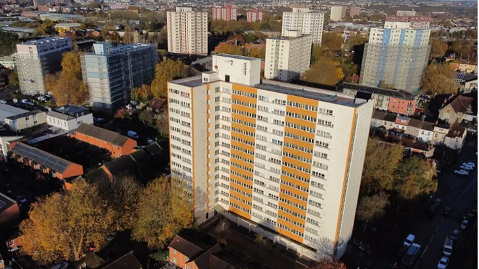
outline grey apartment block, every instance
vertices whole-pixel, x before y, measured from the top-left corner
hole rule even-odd
[[[156,47],[152,44],[133,44],[125,46],[120,46],[113,48],[109,43],[99,43],[94,45],[95,52],[92,54],[86,54],[81,57],[82,70],[83,80],[88,84],[90,99],[90,105],[94,108],[108,111],[118,107],[130,100],[133,87],[139,87],[143,84],[150,84],[154,78],[156,65],[158,61]]]
[[[419,88],[421,83],[422,76],[426,68],[430,51],[430,46],[422,46],[416,47],[375,44],[366,43],[364,51],[363,60],[361,67],[360,79],[359,84],[376,87],[383,83],[394,88],[411,92]]]
[[[71,51],[72,47],[70,38],[66,37],[50,37],[42,39],[26,42],[21,44],[17,44],[17,51],[15,59],[18,71],[20,87],[22,94],[30,95],[41,94],[45,94],[44,79],[45,75],[49,73],[54,73],[61,70],[61,63],[63,52]]]

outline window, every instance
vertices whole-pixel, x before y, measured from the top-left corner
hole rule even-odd
[[[230,76],[229,75],[225,75],[225,82],[230,82]]]

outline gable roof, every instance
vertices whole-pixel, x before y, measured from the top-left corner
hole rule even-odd
[[[149,107],[153,109],[161,109],[161,107],[165,104],[166,100],[162,98],[154,97],[156,98],[153,98],[148,107]]]
[[[61,173],[64,173],[67,169],[72,163],[72,162],[66,160],[44,151],[34,147],[32,147],[21,142],[17,142],[10,150],[17,155],[21,156],[48,168],[51,170]]]
[[[465,131],[466,131],[466,127],[460,125],[456,123],[456,124],[451,125],[448,133],[446,136],[450,138],[461,137],[462,137]]]
[[[181,253],[187,257],[191,259],[193,257],[203,251],[203,249],[199,247],[185,239],[177,235],[171,242],[169,245],[170,248],[172,248]]]
[[[95,126],[90,124],[81,123],[75,131],[76,132],[90,136],[96,138],[100,140],[105,141],[117,146],[122,146],[130,139],[127,137],[112,131],[98,127]]]
[[[455,98],[448,104],[441,109],[444,109],[447,105],[451,105],[452,109],[457,113],[463,113],[467,111],[470,106],[472,109],[472,106],[474,98],[472,97],[468,97],[461,95],[460,95]]]
[[[209,263],[210,263],[211,254],[223,251],[219,244],[217,244],[215,245],[209,249],[192,261],[189,262],[194,263],[195,263],[198,269],[210,269]]]
[[[142,267],[138,260],[136,258],[133,254],[133,251],[130,251],[130,252],[121,257],[104,267],[102,268],[105,269],[141,269]]]

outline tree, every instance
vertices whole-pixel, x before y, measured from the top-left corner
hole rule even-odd
[[[157,63],[155,77],[151,85],[151,91],[155,97],[160,97],[167,98],[167,82],[177,79],[183,78],[189,76],[189,69],[180,61],[175,61],[170,59],[166,59],[166,60],[158,64]]]
[[[181,229],[191,227],[193,220],[192,205],[183,194],[180,188],[175,187],[170,183],[166,177],[162,177],[156,179],[148,184],[139,197],[137,209],[138,214],[137,219],[132,231],[132,236],[134,240],[146,242],[150,248],[160,248],[164,247],[167,241],[175,236]]]
[[[149,99],[152,95],[151,87],[148,85],[144,84],[143,83],[141,87],[134,88],[132,92],[133,98],[135,100],[140,101],[144,101]]]
[[[8,84],[12,86],[18,86],[19,84],[18,72],[16,69],[14,70],[9,74],[8,79]]]
[[[169,123],[168,114],[166,113],[162,113],[156,116],[156,129],[158,130],[160,137],[165,138],[165,139],[169,137],[169,130],[168,121]]]
[[[330,258],[331,257],[324,257],[326,258],[323,258],[318,262],[314,265],[307,268],[309,269],[347,269],[345,265],[345,264],[338,260]]]
[[[16,48],[16,44],[19,43],[18,36],[16,35],[17,34],[0,31],[0,56],[9,56],[13,53],[14,53]]]
[[[313,44],[312,53],[312,61],[313,63],[322,58],[328,58],[328,54],[326,49],[324,48],[319,44]]]
[[[438,39],[432,39],[431,42],[430,58],[438,57],[442,57],[445,55],[448,48],[447,43],[444,42]]]
[[[304,80],[308,82],[329,85],[335,85],[343,78],[343,74],[342,70],[337,62],[331,60],[326,58],[321,58],[312,65],[310,69],[305,72],[305,76]]]
[[[121,231],[132,228],[136,218],[136,210],[138,194],[140,193],[141,189],[140,185],[137,182],[132,176],[120,176],[122,177],[117,177],[112,180],[108,178],[101,178],[96,182],[99,192],[104,200],[107,201],[108,207],[112,210],[113,218],[112,216],[113,222],[112,226],[115,231]]]
[[[438,94],[452,94],[457,93],[459,86],[454,80],[456,75],[455,71],[446,64],[434,64],[428,66],[424,75],[422,79],[422,90],[427,93]]]
[[[146,109],[145,108],[138,116],[138,118],[139,120],[144,122],[150,124],[154,122],[154,117],[152,113]]]
[[[52,94],[58,105],[69,104],[73,104],[80,105],[84,103],[88,100],[88,86],[83,82],[82,77],[80,57],[80,52],[76,51],[63,53],[62,64],[62,71],[56,74],[47,74],[45,78],[45,86],[47,90],[52,92]]]
[[[394,186],[394,174],[400,163],[402,161],[404,149],[402,145],[385,143],[377,139],[369,139],[366,152],[361,183],[362,191],[367,193],[376,192],[382,190],[392,190]]]
[[[422,194],[429,194],[435,192],[437,189],[437,182],[432,179],[437,174],[433,166],[430,162],[414,156],[402,161],[395,174],[396,180],[395,185],[395,189],[403,199],[412,199]]]
[[[350,51],[354,50],[355,46],[359,46],[364,44],[369,40],[365,37],[359,36],[360,35],[357,35],[349,37],[344,45],[344,49]]]
[[[125,29],[123,37],[123,44],[132,44],[134,40],[134,30],[131,26],[127,26]]]
[[[54,29],[55,24],[53,21],[49,20],[45,20],[42,24],[35,29],[35,31],[34,35],[41,36],[48,35],[50,36],[55,34],[55,27]]]
[[[328,51],[328,54],[330,57],[334,55],[334,53],[341,50],[343,43],[343,39],[340,34],[333,32],[323,32],[322,38],[321,45],[324,49]]]
[[[239,55],[243,55],[243,49],[241,46],[237,46],[233,44],[225,43],[222,44],[215,48],[215,52],[218,53],[224,54]]]
[[[82,257],[90,244],[98,246],[104,241],[104,237],[108,233],[112,223],[112,213],[107,204],[99,195],[96,187],[83,182],[77,182],[73,184],[73,189],[65,192],[64,194],[56,193],[45,198],[40,199],[32,205],[29,214],[29,219],[24,220],[20,226],[20,230],[25,239],[22,248],[25,253],[32,256],[35,260],[42,264],[46,264],[62,260],[78,261]]]
[[[389,196],[382,192],[372,196],[363,196],[358,204],[357,212],[357,216],[359,220],[365,221],[365,224],[363,232],[364,233],[367,227],[369,220],[384,215],[384,209],[389,203]]]
[[[458,55],[460,54],[462,47],[462,43],[461,39],[458,38],[454,41],[453,41],[449,47],[449,50]]]

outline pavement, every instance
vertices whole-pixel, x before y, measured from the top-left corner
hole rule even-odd
[[[429,199],[432,201],[437,198],[441,198],[443,201],[442,205],[438,207],[436,215],[433,219],[427,217],[425,212],[418,216],[411,216],[411,220],[407,222],[396,230],[380,257],[374,264],[372,268],[386,268],[397,262],[398,266],[401,263],[396,254],[402,243],[408,234],[414,234],[416,237],[415,243],[421,244],[421,254],[419,259],[413,269],[424,269],[437,268],[437,264],[441,257],[445,238],[451,235],[454,229],[460,229],[460,224],[464,215],[468,213],[477,202],[477,168],[471,172],[469,176],[461,176],[453,174],[453,170],[465,161],[472,159],[477,160],[476,150],[478,146],[470,141],[464,148],[457,161],[450,167],[441,173],[438,179],[438,191]],[[463,260],[459,258],[460,251],[465,249],[468,239],[475,228],[475,223],[471,223],[470,227],[463,231],[456,244],[448,268],[462,268]],[[452,207],[451,212],[449,217],[443,217],[443,209],[448,206]],[[477,244],[477,239],[473,244]],[[424,207],[421,203],[420,207]]]

